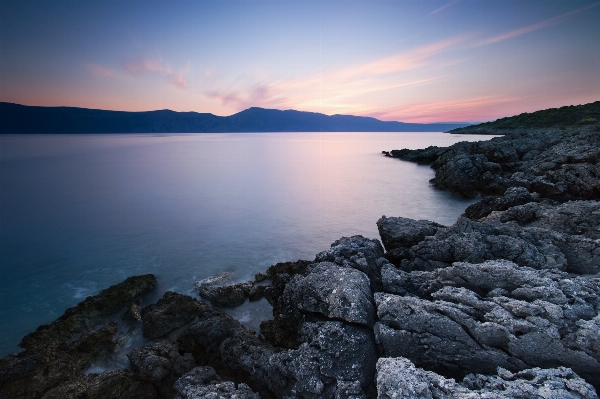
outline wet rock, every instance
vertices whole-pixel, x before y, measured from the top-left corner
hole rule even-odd
[[[306,260],[299,260],[294,262],[281,262],[269,267],[266,272],[266,276],[269,278],[274,278],[276,275],[283,274],[293,275],[298,274],[305,274],[308,266],[314,262]]]
[[[213,368],[208,366],[197,367],[181,377],[175,384],[174,388],[178,393],[175,399],[195,399],[199,398],[230,399],[260,399],[259,395],[251,390],[246,384],[241,383],[236,386],[232,381],[222,381]]]
[[[121,319],[131,322],[141,322],[142,320],[141,310],[140,306],[141,302],[141,296],[133,300],[127,307],[125,313]]]
[[[316,255],[315,263],[322,262],[330,262],[335,263],[340,266],[352,268],[359,270],[367,275],[370,281],[371,287],[374,292],[379,290],[381,286],[381,277],[380,273],[381,261],[385,261],[383,248],[380,242],[374,239],[368,239],[359,235],[350,237],[343,237],[331,244],[331,248]]]
[[[149,338],[155,338],[164,336],[180,327],[192,321],[201,308],[209,306],[189,296],[168,291],[154,304],[147,306],[142,310],[143,324],[142,328],[144,337]]]
[[[406,356],[418,366],[453,376],[461,376],[473,372],[493,373],[497,365],[515,372],[530,367],[569,367],[595,386],[600,385],[600,353],[594,339],[587,340],[598,332],[597,318],[600,311],[600,279],[573,277],[555,270],[536,270],[519,266],[507,261],[488,261],[481,264],[456,263],[452,267],[426,272],[407,273],[389,266],[383,269],[383,288],[398,294],[375,293],[375,298],[379,320],[375,327],[376,339],[388,357]]]
[[[84,370],[95,360],[112,353],[116,347],[113,340],[117,333],[117,323],[110,323],[104,327],[86,334],[72,342],[44,347],[35,347],[19,353],[0,359],[0,394],[12,399],[41,397],[45,392],[70,380],[82,376]],[[70,392],[76,392],[78,387],[74,387]]]
[[[177,345],[173,342],[168,340],[164,340],[155,343],[149,344],[131,351],[128,355],[131,365],[132,370],[144,380],[150,382],[162,395],[171,395],[173,392],[173,384],[180,376],[189,371],[197,365],[196,362],[190,353],[180,355]]]
[[[70,381],[48,391],[41,399],[152,399],[158,399],[158,393],[152,384],[140,380],[128,370],[117,370],[108,372],[101,374],[92,374]]]
[[[156,284],[156,277],[150,274],[130,277],[123,282],[112,286],[102,291],[97,295],[87,298],[76,306],[66,310],[64,314],[51,324],[41,326],[35,331],[25,336],[19,345],[25,349],[31,349],[37,347],[55,346],[71,340],[75,335],[90,331],[99,323],[104,322],[106,318],[122,310],[136,298],[141,296],[155,288]]]
[[[193,324],[178,337],[178,345],[181,350],[191,353],[199,365],[208,365],[214,368],[223,379],[232,381],[236,383],[247,383],[252,390],[267,398],[273,397],[274,392],[283,393],[288,382],[274,370],[269,360],[277,350],[269,344],[258,338],[255,334],[229,315],[213,309],[209,309],[199,314],[198,321]]]
[[[377,363],[377,375],[376,379],[378,398],[382,399],[403,398],[455,399],[462,398],[482,399],[493,398],[502,399],[537,398],[592,399],[598,398],[594,389],[571,370],[563,367],[548,369],[542,369],[536,368],[524,370],[514,374],[501,368],[493,375],[470,374],[460,384],[452,379],[447,379],[433,372],[417,368],[407,359],[401,358],[380,358]]]
[[[495,211],[503,211],[515,206],[526,204],[532,202],[539,202],[539,195],[536,193],[530,193],[525,187],[510,187],[505,191],[503,196],[497,197],[487,197],[476,203],[471,205],[465,210],[464,215],[470,219],[476,220],[484,217]]]
[[[360,397],[364,398],[372,387],[376,352],[372,330],[354,325],[348,325],[338,321],[312,322],[303,323],[298,332],[300,344],[297,349],[285,350],[276,348],[262,340],[230,316],[215,310],[209,310],[200,316],[198,321],[180,335],[178,341],[180,350],[192,353],[199,364],[212,366],[224,380],[229,380],[236,384],[244,383],[264,398],[285,397],[298,397],[341,398]]]

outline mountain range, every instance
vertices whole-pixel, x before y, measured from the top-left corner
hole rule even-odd
[[[4,102],[0,102],[0,134],[66,134],[89,133],[185,133],[244,132],[438,132],[468,126],[468,123],[440,123],[424,124],[383,121],[374,118],[346,115],[335,115],[329,116],[325,114],[292,110],[278,110],[253,107],[229,116],[217,116],[211,113],[181,112],[162,110],[138,112],[116,111],[68,107],[54,107],[28,106]]]

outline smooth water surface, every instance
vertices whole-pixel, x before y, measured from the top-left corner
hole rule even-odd
[[[191,294],[193,281],[224,271],[233,271],[238,281],[247,280],[276,262],[310,259],[340,237],[361,234],[370,238],[379,238],[375,222],[383,215],[433,220],[448,226],[473,202],[434,189],[428,184],[434,173],[429,167],[383,157],[381,150],[450,145],[458,141],[490,139],[490,136],[462,136],[437,133],[245,133],[241,134],[91,135],[0,136],[0,332],[0,357],[18,350],[16,345],[23,336],[41,324],[50,322],[83,299],[134,274],[155,273],[159,279],[159,293],[170,290]],[[236,315],[248,323],[259,316],[240,309]]]

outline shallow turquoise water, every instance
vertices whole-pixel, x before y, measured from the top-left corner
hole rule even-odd
[[[427,219],[451,225],[472,201],[432,189],[427,181],[434,176],[431,168],[384,157],[380,151],[403,148],[422,148],[432,145],[446,146],[458,141],[489,139],[489,136],[461,136],[438,133],[248,133],[234,134],[25,136],[0,136],[0,324],[0,357],[17,350],[20,338],[41,324],[51,322],[69,307],[132,274],[156,273],[160,286],[157,294],[170,290],[196,295],[191,290],[194,281],[223,271],[233,271],[238,280],[246,280],[276,262],[313,258],[338,238],[357,234],[378,239],[376,221],[383,215]],[[265,312],[244,307],[235,314],[249,324]]]

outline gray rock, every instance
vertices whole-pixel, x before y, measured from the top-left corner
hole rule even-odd
[[[510,187],[505,191],[503,196],[495,197],[487,197],[476,203],[471,205],[465,210],[464,215],[473,220],[482,218],[495,211],[503,211],[512,207],[539,201],[539,195],[536,193],[530,193],[525,187]]]
[[[368,326],[373,326],[375,314],[368,277],[362,272],[352,268],[342,267],[330,262],[323,262],[312,265],[309,272],[306,276],[296,275],[287,285],[279,301],[286,305],[278,307],[296,320],[301,318],[303,314],[318,313],[330,319],[336,319]]]
[[[213,368],[208,366],[194,368],[189,372],[178,379],[174,386],[177,393],[176,399],[260,399],[259,395],[251,390],[246,384],[241,383],[236,386],[232,381],[222,381]]]
[[[293,397],[306,398],[366,398],[373,393],[372,383],[375,371],[376,353],[375,345],[371,331],[358,327],[330,321],[328,322],[305,323],[300,333],[303,342],[297,350],[290,350],[278,353],[271,357],[270,361],[276,369],[290,381]]]
[[[549,198],[562,201],[600,198],[600,138],[597,125],[560,132],[555,129],[534,131],[530,130],[515,132],[483,142],[461,142],[447,148],[439,149],[410,150],[390,151],[391,155],[405,160],[419,162],[425,159],[436,171],[436,175],[432,182],[436,187],[460,193],[467,196],[474,196],[478,193],[497,195],[501,195],[510,187],[523,187],[532,192],[536,192],[543,198]]]
[[[144,337],[149,338],[155,338],[164,336],[192,321],[202,307],[208,307],[208,305],[197,300],[191,297],[173,292],[167,291],[156,303],[145,307],[142,311],[142,319],[143,323],[142,327]]]
[[[458,376],[473,372],[492,373],[497,366],[516,371],[529,367],[569,367],[596,386],[600,383],[600,354],[595,336],[599,333],[598,316],[600,309],[600,280],[593,278],[571,277],[566,273],[553,270],[536,270],[519,266],[507,261],[487,261],[480,265],[457,263],[450,267],[427,272],[407,273],[387,265],[382,271],[384,288],[396,294],[375,293],[379,321],[375,326],[376,339],[388,357],[406,356],[418,366],[450,375]]]
[[[196,366],[196,362],[190,353],[180,354],[177,345],[173,342],[168,340],[164,340],[134,349],[128,355],[133,372],[140,376],[144,380],[149,381],[164,395],[171,395],[173,392],[173,384],[179,377]]]
[[[427,236],[433,236],[441,228],[446,227],[436,223],[425,220],[415,220],[407,218],[397,217],[386,217],[384,214],[377,222],[378,229],[384,246],[387,251],[401,247],[407,247],[409,248],[423,240]]]
[[[316,255],[315,263],[322,262],[330,262],[335,263],[340,266],[352,268],[359,270],[367,275],[371,283],[371,287],[374,292],[379,290],[381,286],[381,278],[380,273],[381,261],[385,261],[383,248],[380,242],[374,239],[368,239],[359,235],[350,237],[343,237],[331,244],[331,248]]]
[[[232,277],[230,273],[224,273],[219,275],[210,277],[196,282],[193,287],[198,290],[200,296],[210,301],[214,306],[223,307],[235,307],[240,305],[245,302],[248,297],[253,286],[252,282],[241,283],[230,285],[223,285],[225,282],[230,281],[231,277]]]
[[[378,399],[456,399],[460,398],[481,399],[489,399],[493,398],[502,399],[539,398],[566,399],[596,399],[597,395],[592,387],[579,377],[570,369],[562,367],[550,369],[542,369],[536,368],[524,370],[514,374],[499,367],[496,375],[470,374],[459,384],[453,379],[447,379],[433,372],[417,368],[407,358],[380,358],[377,363],[377,374],[376,378]]]
[[[306,323],[299,329],[300,345],[297,349],[283,350],[274,347],[259,338],[233,318],[215,310],[209,310],[199,316],[199,320],[182,333],[178,339],[180,350],[192,353],[194,357],[211,366],[225,379],[238,384],[243,382],[263,397],[334,398],[364,398],[369,395],[372,389],[376,351],[372,333],[370,329],[335,321]]]
[[[517,208],[529,207],[532,203],[519,207],[514,207],[499,213],[494,213],[480,221],[474,221],[462,216],[452,227],[440,229],[434,236],[429,236],[409,249],[400,263],[400,267],[405,271],[416,270],[430,270],[449,266],[452,262],[463,261],[473,263],[479,263],[487,260],[502,259],[509,260],[519,265],[540,269],[552,268],[580,274],[595,274],[600,272],[600,241],[581,235],[571,235],[567,233],[578,229],[591,237],[596,234],[594,227],[587,227],[582,223],[573,227],[554,228],[564,218],[559,216],[566,206],[543,206],[535,204],[536,209],[543,209],[538,218],[537,211],[533,211],[528,223],[503,219],[503,215],[512,215]],[[580,210],[595,207],[578,204]]]

